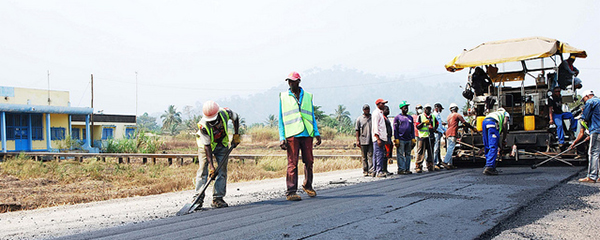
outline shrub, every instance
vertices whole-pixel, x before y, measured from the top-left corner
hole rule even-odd
[[[330,127],[324,126],[326,127],[323,127],[319,128],[319,132],[323,140],[333,140],[337,134],[338,134],[336,130]]]
[[[278,141],[279,139],[279,133],[278,128],[257,126],[258,127],[253,127],[249,129],[248,130],[247,135],[248,133],[251,137],[253,142],[261,142]]]

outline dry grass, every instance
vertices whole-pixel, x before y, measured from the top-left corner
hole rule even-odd
[[[192,181],[194,177],[198,166],[194,164],[176,165],[168,166],[164,164],[149,165],[135,164],[119,164],[115,162],[104,162],[93,159],[88,159],[83,162],[73,161],[62,161],[38,162],[21,157],[17,157],[0,163],[0,212],[40,208],[66,204],[72,204],[136,196],[150,195],[176,191],[193,189]],[[287,162],[286,157],[265,157],[252,161],[238,161],[231,159],[228,170],[229,182],[236,182],[285,177]],[[333,159],[315,159],[314,172],[323,172],[346,169],[360,168],[360,161],[341,158]],[[299,173],[303,174],[303,164],[299,163]]]
[[[247,135],[251,136],[251,141],[255,143],[267,142],[274,141],[278,141],[279,139],[279,132],[278,128],[264,127],[253,127],[247,131]]]

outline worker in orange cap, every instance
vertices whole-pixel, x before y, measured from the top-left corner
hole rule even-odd
[[[220,107],[215,101],[208,101],[203,104],[203,117],[198,123],[197,142],[199,149],[199,167],[196,177],[196,184],[195,188],[196,192],[194,199],[198,196],[199,192],[203,185],[207,182],[207,178],[215,179],[213,195],[213,201],[211,205],[214,208],[228,207],[228,205],[223,199],[226,193],[227,171],[227,160],[223,159],[227,153],[229,144],[228,129],[227,125],[229,120],[233,121],[234,133],[231,144],[234,148],[240,143],[239,126],[239,118],[237,114],[229,109]],[[224,164],[216,174],[215,168],[213,163],[215,158],[219,164]],[[195,210],[201,209],[204,197],[202,192],[201,200]]]
[[[298,182],[298,164],[299,152],[302,151],[302,159],[305,167],[304,171],[305,175],[304,183],[302,187],[305,193],[310,197],[316,197],[316,191],[312,188],[313,174],[313,165],[314,161],[313,154],[313,137],[317,140],[316,145],[321,145],[321,139],[314,114],[313,97],[311,93],[305,92],[300,86],[301,78],[297,72],[291,72],[286,79],[290,88],[288,91],[280,93],[279,112],[279,125],[280,147],[287,151],[287,156],[288,162],[286,180],[287,189],[285,198],[289,201],[298,201],[302,198],[297,194]]]

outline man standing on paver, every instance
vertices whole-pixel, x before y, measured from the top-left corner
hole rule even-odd
[[[596,97],[591,90],[588,90],[583,93],[583,100],[585,104],[584,110],[582,116],[584,120],[589,128],[590,136],[590,143],[588,153],[589,159],[588,168],[588,172],[586,177],[578,180],[580,182],[587,182],[594,183],[598,181],[599,170],[600,148],[600,99]]]
[[[356,146],[361,149],[363,169],[363,176],[369,176],[373,171],[373,164],[372,160],[373,152],[373,146],[371,126],[371,118],[370,107],[367,103],[362,107],[363,115],[360,115],[356,120],[355,128],[356,132]]]
[[[386,126],[383,112],[388,101],[386,101],[380,98],[375,101],[377,107],[372,114],[372,134],[374,151],[373,155],[373,159],[374,171],[373,176],[381,177],[385,177],[387,176],[383,171],[382,167],[384,159],[385,149],[385,144],[388,139]]]
[[[461,123],[465,126],[471,128],[475,133],[478,130],[467,122],[466,122],[462,115],[458,113],[458,105],[454,103],[451,103],[449,109],[451,113],[447,118],[448,127],[445,133],[447,146],[447,151],[442,163],[443,167],[447,169],[452,169],[457,168],[453,165],[452,158],[453,152],[456,144],[457,138],[457,134],[459,127],[459,123]]]
[[[498,175],[498,171],[496,169],[496,159],[498,156],[499,148],[500,150],[504,146],[506,137],[509,129],[510,114],[500,107],[497,111],[489,113],[485,118],[482,123],[482,138],[485,149],[486,164],[484,169],[483,174],[488,175]],[[500,134],[502,134],[502,138],[500,140]]]
[[[417,159],[415,163],[415,169],[416,173],[422,173],[422,164],[426,154],[427,156],[426,161],[426,165],[429,172],[434,171],[433,160],[432,146],[434,142],[433,134],[437,128],[439,124],[436,118],[431,115],[431,105],[427,103],[424,107],[424,113],[419,115],[417,119],[416,126],[418,134]]]
[[[446,130],[447,129],[443,126],[447,124],[442,120],[441,113],[444,109],[441,103],[437,102],[434,105],[434,110],[433,115],[436,119],[439,124],[434,133],[434,140],[435,142],[433,146],[434,164],[434,169],[439,170],[443,167],[441,163],[442,163],[441,152],[441,141],[443,137]]]
[[[313,175],[313,165],[314,161],[313,154],[313,138],[317,139],[316,145],[321,145],[321,139],[314,114],[313,95],[304,91],[300,86],[301,78],[298,72],[291,72],[286,79],[290,88],[287,92],[280,92],[279,113],[279,124],[280,146],[283,150],[287,150],[287,156],[288,162],[286,180],[287,188],[286,195],[286,199],[290,201],[298,201],[302,198],[297,194],[298,176],[298,164],[299,152],[302,151],[302,160],[305,166],[305,179],[302,187],[309,197],[315,197],[316,193],[312,187]]]
[[[415,135],[415,129],[412,117],[408,113],[409,106],[410,104],[404,101],[399,104],[399,106],[401,113],[397,115],[394,119],[393,123],[394,133],[395,138],[394,143],[397,149],[397,154],[398,174],[404,175],[413,173],[410,170],[411,152],[416,142]]]
[[[199,149],[199,167],[196,177],[196,184],[195,188],[196,192],[195,199],[203,185],[207,182],[207,177],[215,178],[212,207],[217,208],[228,207],[228,205],[223,199],[226,193],[227,173],[227,160],[222,158],[227,154],[229,142],[228,129],[227,125],[229,120],[233,121],[234,133],[231,144],[234,149],[240,143],[239,126],[239,115],[227,108],[220,108],[216,102],[212,101],[208,101],[203,104],[203,117],[198,123],[197,142]],[[224,164],[216,174],[215,168],[213,163],[215,158],[218,164]],[[196,210],[202,207],[204,197],[204,193],[202,193],[201,199]]]

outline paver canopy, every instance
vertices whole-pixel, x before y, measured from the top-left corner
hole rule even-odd
[[[577,57],[584,58],[588,56],[584,50],[575,48],[566,43],[554,39],[542,37],[531,37],[487,42],[469,50],[465,50],[445,65],[446,71],[454,72],[466,68],[494,64],[539,58],[548,57],[560,53],[571,53]]]

